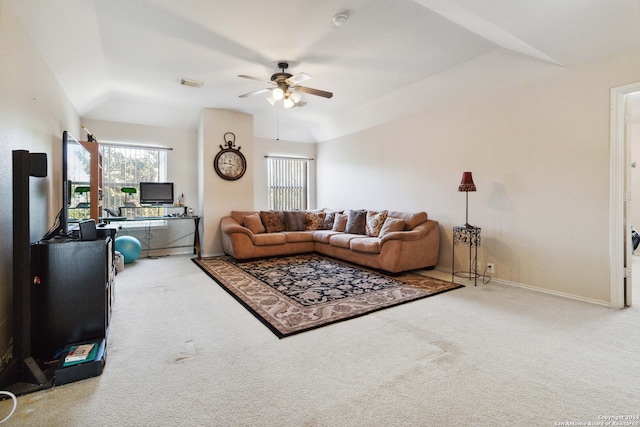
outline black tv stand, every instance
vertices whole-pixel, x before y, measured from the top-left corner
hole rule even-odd
[[[32,274],[32,329],[31,336],[33,357],[47,363],[54,361],[57,355],[67,344],[85,342],[96,342],[106,338],[109,322],[113,280],[113,242],[109,236],[90,241],[74,240],[51,240],[37,242],[31,246]]]

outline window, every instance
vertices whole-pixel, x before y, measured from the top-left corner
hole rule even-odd
[[[273,157],[268,157],[268,186],[269,208],[273,210],[302,210],[307,209],[308,203],[308,164],[309,160],[297,158]]]
[[[139,206],[139,182],[165,182],[167,175],[167,151],[163,149],[134,146],[114,145],[102,144],[103,156],[103,207],[116,211],[127,203],[134,203]],[[136,193],[128,194],[121,191],[123,187],[136,188]]]

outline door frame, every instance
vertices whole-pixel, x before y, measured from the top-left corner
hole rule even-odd
[[[627,305],[631,305],[631,301],[625,301],[625,295],[631,295],[625,291],[627,286],[630,290],[632,284],[630,278],[631,265],[625,266],[625,260],[631,252],[631,239],[630,226],[626,225],[628,207],[625,201],[625,194],[629,184],[628,180],[630,164],[627,160],[630,149],[626,136],[626,96],[632,93],[640,91],[640,82],[612,88],[610,98],[610,306],[616,308],[622,308]],[[625,267],[629,269],[629,280],[625,280]]]

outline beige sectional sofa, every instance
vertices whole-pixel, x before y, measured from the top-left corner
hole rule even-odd
[[[353,210],[344,212],[343,211],[295,211],[291,212],[273,211],[235,211],[221,219],[222,242],[225,253],[239,260],[246,260],[276,256],[315,252],[353,263],[392,273],[423,268],[433,268],[437,263],[439,251],[440,234],[438,222],[428,219],[426,212],[410,213],[405,212]]]

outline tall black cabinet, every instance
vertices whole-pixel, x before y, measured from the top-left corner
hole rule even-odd
[[[90,241],[62,239],[54,239],[37,242],[31,246],[32,301],[31,330],[32,353],[37,358],[44,361],[53,360],[68,344],[92,341],[106,341],[110,317],[114,275],[112,238],[107,237]]]

